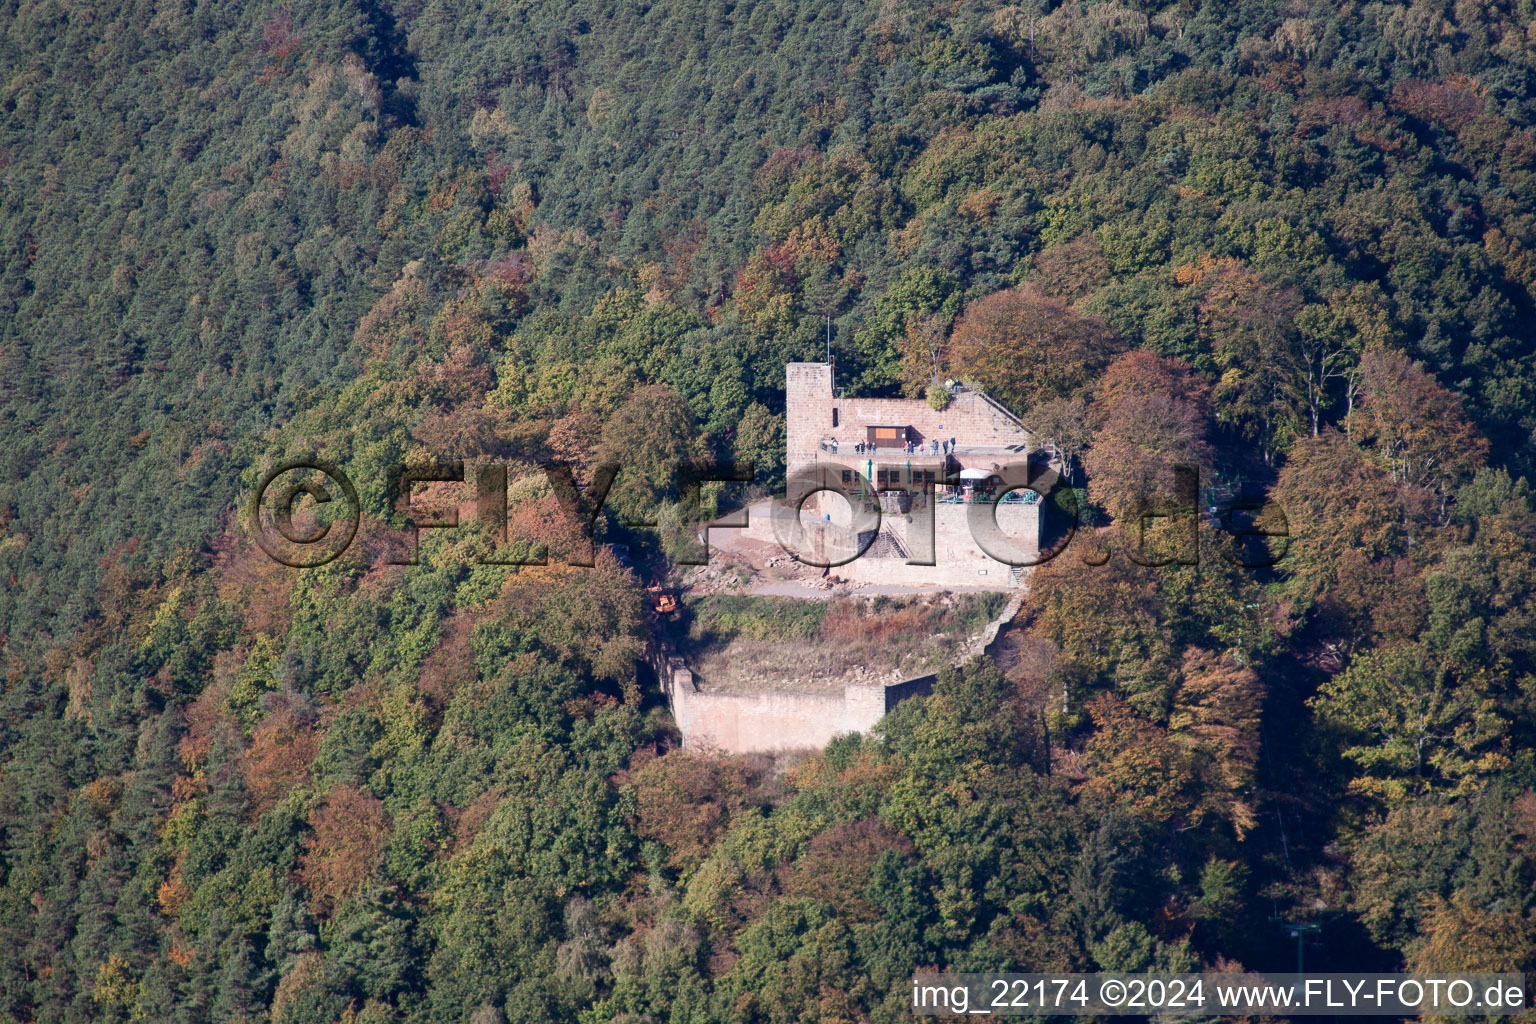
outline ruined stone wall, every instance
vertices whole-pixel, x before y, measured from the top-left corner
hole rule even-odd
[[[648,650],[648,660],[657,674],[687,748],[715,749],[728,753],[770,752],[822,748],[841,734],[869,732],[900,699],[930,692],[934,676],[929,675],[888,686],[850,685],[839,695],[776,691],[748,693],[715,693],[699,691],[692,673],[669,644],[658,638]]]
[[[938,676],[935,672],[893,684],[884,688],[886,711],[892,710],[903,700],[916,696],[925,696],[931,693]]]
[[[674,658],[659,669],[685,748],[714,748],[729,753],[768,752],[802,749],[821,749],[839,735],[869,732],[893,705],[884,687],[848,686],[841,695],[814,694],[783,691],[763,691],[752,693],[715,693],[698,691],[691,672]]]
[[[1019,585],[1010,565],[992,558],[981,548],[972,531],[969,516],[973,505],[954,503],[936,503],[933,521],[933,565],[911,565],[901,556],[876,557],[872,552],[831,568],[830,572],[844,579],[867,584],[1006,589]],[[806,502],[799,534],[789,522],[777,527],[773,515],[787,513],[774,503],[761,503],[749,509],[747,537],[805,553],[817,562],[839,561],[858,549],[858,540],[850,525],[852,513],[846,500],[825,491]],[[1038,556],[1040,531],[1040,503],[1004,503],[997,506],[998,528],[1028,556]],[[913,534],[921,530],[921,518],[916,515],[882,517],[880,529],[891,534],[911,558],[925,550],[925,543]],[[820,522],[823,513],[831,518]],[[870,552],[882,547],[872,544]]]
[[[851,733],[868,733],[902,700],[931,693],[936,677],[934,672],[886,686],[848,685],[840,696],[786,691],[761,691],[750,693],[712,693],[698,690],[691,672],[674,656],[656,665],[686,749],[715,749],[727,753],[769,753],[789,750],[822,749],[836,737]]]
[[[747,693],[715,693],[699,691],[691,672],[669,645],[658,639],[650,648],[649,657],[667,697],[686,748],[719,750],[728,753],[768,753],[788,750],[821,749],[840,735],[869,732],[902,700],[931,693],[937,674],[929,673],[886,686],[847,685],[841,695],[775,691]],[[994,641],[1003,624],[1013,619],[1023,599],[1016,596],[973,644],[960,653],[960,662],[984,650]]]
[[[835,398],[833,368],[826,363],[792,363],[786,365],[786,407],[787,463],[791,470],[816,460],[819,440],[834,436],[844,448],[867,439],[867,427],[881,425],[906,425],[915,429],[917,441],[957,439],[963,446],[1005,447],[1021,445],[1020,460],[1032,445],[1032,439],[1020,421],[980,392],[960,392],[944,410],[934,410],[924,399]]]
[[[691,686],[677,686],[672,709],[687,747],[713,747],[728,753],[767,752],[795,749],[820,749],[840,734],[867,730],[874,722],[848,722],[843,696],[768,691],[746,694],[703,693]]]
[[[994,559],[983,550],[973,533],[969,519],[970,510],[981,506],[938,503],[933,520],[933,565],[912,565],[899,556],[873,558],[869,553],[830,571],[844,578],[861,583],[977,587],[1003,589],[1018,585],[1010,564]],[[1039,549],[1039,504],[1004,504],[997,505],[997,524],[1008,538],[1017,541],[1022,553],[1037,557]],[[922,529],[920,516],[883,517],[882,528],[896,537],[911,558],[923,550],[926,542],[913,535]],[[846,515],[847,503],[833,496],[825,495],[828,506],[841,505]]]

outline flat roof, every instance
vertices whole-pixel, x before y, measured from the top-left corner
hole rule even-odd
[[[928,451],[926,442],[910,453],[900,446],[872,446],[865,442],[853,442],[838,440],[838,449],[835,453],[820,448],[821,454],[834,455],[840,459],[846,456],[852,456],[858,459],[869,457],[878,458],[896,456],[904,458],[916,458],[923,457],[942,460],[947,457],[944,452],[935,453]],[[1027,453],[1029,449],[1025,445],[995,446],[983,446],[959,444],[948,452],[947,456],[963,461],[967,457],[1004,459]],[[855,450],[855,444],[863,444],[863,451]],[[831,440],[830,434],[823,440]]]

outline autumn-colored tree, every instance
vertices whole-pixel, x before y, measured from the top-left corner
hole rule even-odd
[[[292,616],[290,598],[295,578],[289,568],[273,559],[250,540],[231,538],[216,557],[216,587],[220,598],[239,611],[248,632],[280,635],[285,631]],[[132,606],[125,603],[113,605],[117,614],[124,615]]]
[[[1094,403],[1103,419],[1086,458],[1090,497],[1115,520],[1133,526],[1149,515],[1165,516],[1178,512],[1186,516],[1194,514],[1193,495],[1181,492],[1181,484],[1186,487],[1195,482],[1195,475],[1210,464],[1211,450],[1205,439],[1205,422],[1196,404],[1165,392],[1131,393],[1110,401]]]
[[[1229,820],[1240,837],[1255,825],[1255,815],[1249,796],[1260,745],[1259,727],[1264,693],[1255,672],[1231,658],[1193,647],[1184,652],[1180,684],[1174,695],[1168,726],[1175,742],[1184,745],[1197,755],[1204,769],[1205,801]]]
[[[353,334],[353,344],[369,362],[388,358],[400,343],[418,334],[417,321],[428,299],[428,279],[421,260],[411,260],[402,269],[399,277],[392,285],[390,291],[379,297],[358,322]]]
[[[474,681],[477,671],[471,639],[475,619],[471,614],[461,613],[444,622],[442,642],[427,658],[422,665],[418,683],[418,691],[437,709],[447,705],[460,688]]]
[[[1486,91],[1477,81],[1459,73],[1443,81],[1408,80],[1397,85],[1391,92],[1391,106],[1419,120],[1455,131],[1461,129],[1481,113],[1484,107]]]
[[[1167,729],[1146,719],[1119,697],[1103,693],[1087,704],[1095,729],[1086,746],[1092,787],[1127,804],[1137,815],[1160,826],[1193,815],[1198,804],[1197,781],[1194,762],[1185,749],[1170,736]]]
[[[271,714],[253,733],[251,743],[244,756],[244,771],[246,788],[251,800],[252,817],[258,818],[304,781],[318,749],[319,739],[309,722],[302,706],[285,706]]]
[[[1440,385],[1431,375],[1400,352],[1375,347],[1361,357],[1361,408],[1355,422],[1356,436],[1371,448],[1395,480],[1433,489],[1445,496],[1482,464],[1489,446],[1462,410],[1460,398]]]
[[[1202,415],[1207,413],[1211,390],[1210,384],[1180,359],[1161,356],[1147,349],[1135,349],[1121,355],[1108,366],[1092,388],[1095,403],[1103,409],[1110,408],[1126,400],[1149,394],[1160,394],[1187,403]]]
[[[1194,557],[1193,526],[1200,474],[1209,462],[1210,450],[1204,439],[1204,406],[1209,387],[1182,363],[1142,349],[1122,355],[1110,365],[1094,387],[1094,401],[1083,411],[1072,405],[1049,404],[1044,407],[1047,445],[1058,448],[1052,437],[1058,435],[1081,443],[1081,432],[1091,424],[1094,430],[1084,461],[1088,470],[1090,499],[1123,526],[1136,532],[1135,558],[1145,561],[1188,560]]]
[[[490,326],[480,317],[469,312],[446,317],[444,327],[451,340],[449,350],[440,361],[420,364],[417,372],[422,375],[425,393],[446,407],[480,399],[495,385],[495,372],[489,363],[485,346],[491,339]]]
[[[1127,803],[1140,816],[1163,825],[1176,820],[1193,825],[1208,822],[1226,822],[1239,839],[1252,829],[1257,819],[1250,792],[1259,748],[1259,717],[1263,693],[1253,672],[1225,657],[1192,648],[1185,652],[1180,682],[1166,726],[1137,711],[1118,696],[1102,693],[1087,704],[1095,728],[1086,745],[1091,778],[1090,786]]]
[[[525,562],[548,561],[566,561],[574,557],[585,559],[592,546],[585,538],[579,509],[568,508],[558,500],[545,481],[531,482],[519,481],[509,498],[506,534],[511,557]]]
[[[824,901],[852,920],[875,920],[878,915],[865,897],[875,865],[886,853],[909,854],[914,849],[910,841],[875,819],[862,819],[836,826],[815,836],[797,862],[780,870],[781,885],[787,895]]]
[[[772,243],[757,250],[737,275],[733,299],[742,319],[765,331],[785,326],[800,297],[801,284],[808,280],[825,276],[840,257],[839,247],[823,218],[816,217],[792,227],[783,241]]]
[[[590,485],[603,425],[595,414],[579,408],[569,412],[551,426],[547,441],[548,452],[554,461],[570,464],[577,485],[584,488]]]
[[[1118,343],[1112,331],[1102,320],[1073,312],[1064,300],[1047,296],[1036,286],[1028,284],[993,294],[971,304],[954,328],[948,352],[953,372],[990,390],[999,400],[1021,414],[1050,399],[1080,394],[1113,357]]]
[[[1389,476],[1342,435],[1327,429],[1317,438],[1302,439],[1292,450],[1272,495],[1287,519],[1291,545],[1283,565],[1297,597],[1310,603],[1334,585],[1345,559],[1374,559],[1406,552],[1408,536],[1428,528],[1403,506],[1401,493]]]
[[[498,431],[498,419],[477,405],[466,403],[455,406],[448,412],[428,411],[411,430],[412,439],[442,461],[480,459],[504,454],[505,446]]]
[[[311,815],[312,835],[306,840],[298,871],[298,879],[309,891],[313,908],[318,915],[329,915],[338,905],[357,892],[376,867],[390,835],[390,818],[382,802],[372,795],[349,785],[341,785],[332,789]]]
[[[1469,893],[1461,890],[1449,898],[1429,897],[1426,932],[1413,946],[1407,957],[1408,971],[1428,973],[1473,972],[1518,972],[1527,970],[1532,962],[1532,951],[1536,949],[1536,921],[1516,907],[1505,905],[1489,906]]]
[[[646,762],[633,776],[639,835],[662,845],[668,851],[670,863],[686,874],[699,864],[708,853],[713,840],[745,806],[753,778],[742,761],[676,749]]]
[[[1085,232],[1075,238],[1046,247],[1033,257],[1030,281],[1038,286],[1046,294],[1061,297],[1073,302],[1083,299],[1108,280],[1110,273],[1108,261],[1091,232]]]
[[[638,385],[642,366],[666,352],[666,326],[677,326],[665,323],[656,324],[654,310],[646,310],[627,289],[602,302],[592,315],[591,330],[604,333],[612,332],[614,336],[605,340],[603,357],[576,368],[571,387],[571,411],[582,410],[594,414],[600,422],[609,419],[631,396]],[[660,328],[663,338],[656,337],[654,328]]]
[[[1334,572],[1317,604],[1317,627],[1323,643],[1334,657],[1334,668],[1341,668],[1355,651],[1369,644],[1411,639],[1424,629],[1428,609],[1423,578],[1411,559],[1403,556],[1374,559],[1359,551],[1346,549],[1339,553]]]

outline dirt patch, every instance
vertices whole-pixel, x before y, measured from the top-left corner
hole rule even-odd
[[[941,587],[930,585],[861,583],[842,578],[835,568],[825,571],[821,567],[809,566],[785,554],[776,546],[747,539],[728,551],[711,549],[709,564],[676,572],[668,582],[693,596],[732,594],[789,597],[824,601],[839,596],[866,596],[931,595],[942,591],[975,592],[989,591],[994,588]]]
[[[742,595],[688,596],[676,639],[700,689],[711,692],[765,692],[840,693],[846,685],[886,685],[929,672],[973,654],[989,620],[997,615],[1005,599],[995,594],[949,594],[894,598],[837,597],[829,601]]]
[[[886,685],[923,672],[918,668],[904,675],[899,668],[880,669],[856,661],[835,647],[812,642],[779,642],[735,639],[722,647],[702,654],[693,665],[694,679],[700,689],[707,692],[752,692],[775,691],[840,694],[847,684]]]

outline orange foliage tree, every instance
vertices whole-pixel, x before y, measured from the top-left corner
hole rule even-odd
[[[1372,559],[1404,553],[1414,522],[1402,504],[1402,496],[1390,477],[1341,434],[1327,429],[1317,438],[1305,438],[1293,447],[1272,495],[1288,519],[1291,549],[1285,564],[1296,597],[1312,601],[1332,588],[1346,557]]]
[[[639,835],[666,847],[672,865],[688,871],[706,858],[714,839],[744,807],[752,779],[744,763],[738,759],[701,755],[679,749],[649,761],[633,775]]]
[[[304,780],[318,749],[318,737],[298,713],[285,709],[272,715],[255,730],[250,747],[245,751],[243,768],[253,818],[258,818]]]
[[[1165,514],[1184,497],[1175,492],[1175,467],[1203,468],[1209,465],[1211,450],[1205,439],[1204,388],[1182,364],[1140,352],[1125,355],[1107,370],[1094,402],[1101,423],[1086,459],[1090,494],[1096,503],[1119,522],[1134,523],[1147,513]]]
[[[353,786],[341,785],[331,790],[311,815],[312,836],[306,840],[298,871],[299,881],[310,891],[312,907],[317,914],[328,915],[340,904],[357,892],[374,870],[390,836],[390,818],[381,801]]]
[[[1074,313],[1064,300],[1048,296],[1030,283],[997,293],[972,303],[955,327],[949,345],[951,368],[958,376],[970,378],[993,392],[1000,400],[1021,412],[1051,399],[1080,393],[1103,369],[1115,352],[1117,341],[1111,328],[1099,319]]]
[[[1362,421],[1356,421],[1362,440],[1372,447],[1395,480],[1437,490],[1444,499],[1455,484],[1469,477],[1487,456],[1488,444],[1464,414],[1459,397],[1439,384],[1432,376],[1399,352],[1375,347],[1364,354],[1361,361]]]

